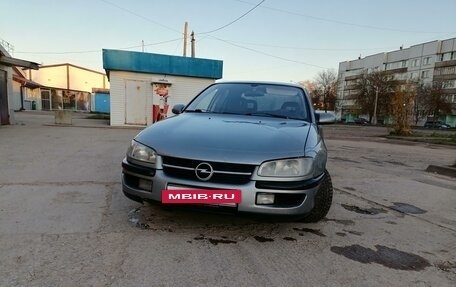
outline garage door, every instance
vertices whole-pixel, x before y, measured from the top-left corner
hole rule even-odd
[[[126,104],[125,124],[143,125],[147,125],[146,102],[146,89],[148,86],[146,82],[141,81],[127,80],[125,88]]]

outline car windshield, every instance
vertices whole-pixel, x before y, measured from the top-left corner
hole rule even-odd
[[[303,90],[297,87],[283,85],[269,84],[245,83],[219,83],[211,86],[194,99],[186,109],[186,112],[202,112],[226,114],[233,114],[255,116],[285,118],[303,120],[309,121],[309,109]]]

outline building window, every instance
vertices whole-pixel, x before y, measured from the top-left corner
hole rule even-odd
[[[447,101],[450,103],[456,103],[456,94],[451,94],[453,95],[448,95],[447,97]]]
[[[452,54],[450,51],[449,53],[445,53],[444,52],[442,61],[446,61],[451,60],[452,56]]]
[[[396,62],[388,63],[385,65],[386,70],[389,70],[403,68],[407,67],[407,62],[405,59],[404,61],[400,61]]]
[[[412,61],[412,65],[410,66],[414,67],[418,67],[420,64],[420,59],[413,59]]]
[[[452,60],[456,60],[456,52],[452,52],[452,57],[451,58]]]
[[[423,65],[429,65],[431,62],[431,57],[425,57],[423,60]]]
[[[418,74],[416,72],[412,72],[411,74],[410,72],[410,78],[408,79],[412,80],[416,80],[418,78]]]
[[[446,90],[447,89],[455,88],[456,86],[456,80],[447,80],[449,81],[445,81],[443,84],[443,86]]]
[[[429,72],[427,69],[426,71],[422,71],[421,73],[421,77],[422,79],[430,77],[429,76]]]

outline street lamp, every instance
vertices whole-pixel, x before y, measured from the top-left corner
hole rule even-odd
[[[374,114],[372,120],[372,124],[375,125],[377,124],[377,110],[378,96],[379,90],[377,85],[376,90],[375,96],[374,109]]]

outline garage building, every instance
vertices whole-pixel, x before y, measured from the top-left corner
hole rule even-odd
[[[150,125],[162,116],[165,117],[170,115],[172,106],[179,103],[186,104],[198,93],[206,87],[222,77],[223,62],[218,60],[184,57],[150,53],[137,52],[103,49],[103,66],[110,82],[110,109],[111,113],[110,122],[112,126],[139,125]]]

